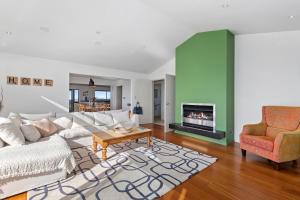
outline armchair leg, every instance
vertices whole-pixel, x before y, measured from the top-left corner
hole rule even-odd
[[[241,148],[242,156],[245,157],[246,157],[246,150],[242,149]]]
[[[293,161],[293,166],[296,167],[297,167],[297,163],[298,165],[297,160],[293,160],[292,163]]]
[[[273,163],[273,168],[277,170],[280,170],[280,163],[274,162]]]

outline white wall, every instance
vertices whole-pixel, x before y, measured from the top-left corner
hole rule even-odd
[[[137,101],[140,102],[141,107],[143,107],[143,115],[140,115],[140,123],[142,124],[153,123],[153,84],[151,80],[145,79],[134,79],[131,81],[132,95],[132,99],[133,105],[132,103],[133,108],[135,106]]]
[[[300,31],[293,31],[289,32],[284,32],[246,35],[237,35],[235,41],[235,126],[235,141],[239,142],[239,137],[243,124],[250,123],[258,123],[261,119],[261,107],[264,105],[283,105],[300,106]]]
[[[151,80],[160,80],[165,79],[165,75],[167,74],[171,75],[175,75],[176,71],[175,64],[175,57],[173,58],[164,65],[154,71],[148,75],[148,78]]]
[[[1,116],[5,116],[10,112],[39,113],[53,111],[57,112],[68,111],[68,106],[69,74],[80,74],[130,79],[143,78],[147,78],[148,76],[144,74],[106,68],[59,61],[38,58],[11,54],[0,53],[0,79],[4,92],[4,101],[3,103],[4,107],[0,114]],[[6,85],[6,76],[9,75],[21,77],[40,78],[54,79],[54,87],[49,87],[19,86]]]

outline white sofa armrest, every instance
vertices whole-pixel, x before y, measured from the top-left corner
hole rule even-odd
[[[130,121],[131,119],[131,122],[138,126],[139,126],[139,115],[135,114],[131,114]]]

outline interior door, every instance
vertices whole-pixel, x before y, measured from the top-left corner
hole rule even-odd
[[[175,76],[170,75],[166,75],[165,82],[165,105],[164,110],[165,108],[164,116],[165,114],[164,121],[164,127],[165,133],[171,131],[171,129],[169,129],[169,124],[175,122]]]
[[[116,107],[117,110],[122,109],[122,101],[123,97],[122,90],[122,86],[117,86],[117,109]]]
[[[138,101],[143,109],[143,114],[139,116],[139,120],[140,124],[154,123],[153,122],[153,96],[152,98],[153,85],[151,80],[143,79],[133,79],[132,82],[131,86],[132,90],[132,107],[134,107]]]

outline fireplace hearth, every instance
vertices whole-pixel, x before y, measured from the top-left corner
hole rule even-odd
[[[190,103],[183,103],[182,106],[181,110],[182,120],[181,119],[182,126],[205,130],[213,132],[215,132],[215,106],[214,104],[210,104]]]

